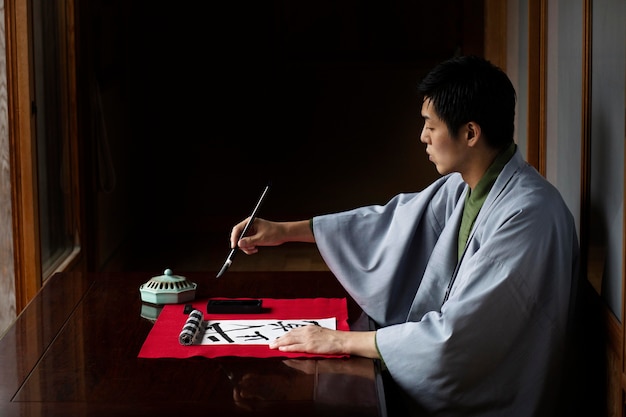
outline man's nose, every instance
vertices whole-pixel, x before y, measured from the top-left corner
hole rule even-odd
[[[426,129],[423,128],[421,131],[420,136],[420,141],[423,143],[427,143],[427,136]]]

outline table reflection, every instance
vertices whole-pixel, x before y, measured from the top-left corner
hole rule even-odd
[[[352,406],[356,404],[372,404],[376,399],[376,393],[371,389],[373,377],[371,360],[365,358],[353,357],[349,359],[265,359],[261,361],[252,359],[242,359],[223,360],[220,364],[232,387],[233,402],[240,408],[249,411],[261,411],[279,401],[313,401],[317,407],[332,406]]]

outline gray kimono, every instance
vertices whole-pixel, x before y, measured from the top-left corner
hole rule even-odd
[[[328,266],[345,288],[379,327],[376,336],[378,349],[392,378],[417,405],[431,415],[496,416],[522,416],[549,415],[555,409],[566,339],[578,272],[578,240],[573,217],[556,189],[523,160],[518,150],[500,173],[474,223],[464,254],[458,260],[457,241],[464,199],[467,187],[459,174],[451,174],[441,178],[420,193],[399,194],[383,206],[371,206],[313,218],[313,229],[318,247]]]

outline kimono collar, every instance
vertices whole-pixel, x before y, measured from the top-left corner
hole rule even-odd
[[[513,142],[507,149],[499,154],[487,170],[474,189],[475,190],[468,189],[465,199],[462,220],[459,232],[458,245],[458,257],[460,259],[468,239],[470,231],[479,212],[499,174],[514,154],[516,150],[516,144]]]

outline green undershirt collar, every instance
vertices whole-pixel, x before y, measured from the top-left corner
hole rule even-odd
[[[513,142],[507,149],[499,154],[487,170],[476,186],[474,190],[468,189],[465,199],[461,224],[458,237],[458,259],[460,260],[466,245],[471,230],[477,216],[489,193],[498,176],[515,152],[517,145]]]

